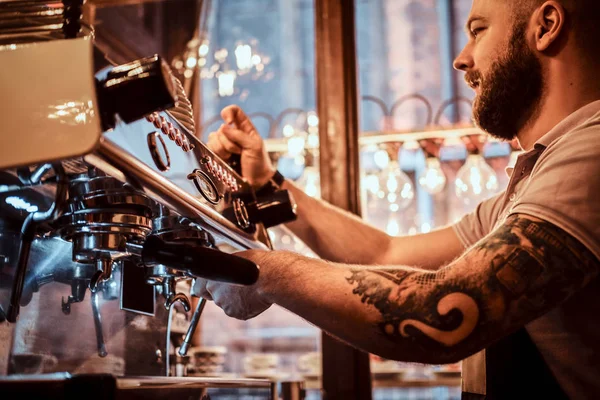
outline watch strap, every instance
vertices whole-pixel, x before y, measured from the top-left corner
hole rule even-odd
[[[277,170],[276,170],[272,177],[271,177],[267,183],[266,183],[255,192],[258,197],[263,196],[271,194],[281,189],[281,187],[285,181],[285,177]]]

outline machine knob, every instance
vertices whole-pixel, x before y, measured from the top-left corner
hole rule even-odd
[[[160,57],[155,55],[115,67],[107,74],[106,78],[98,83],[98,99],[102,122],[104,130],[113,129],[116,123],[114,116],[118,115],[125,123],[130,123],[156,111],[161,111],[174,107],[177,101],[177,92],[175,79],[167,63]]]
[[[296,209],[296,204],[290,192],[286,190],[278,190],[267,196],[262,197],[258,197],[256,202],[247,206],[249,218],[252,223],[261,223],[267,228],[295,220],[297,218]]]
[[[170,242],[164,241],[157,236],[151,234],[144,244],[142,252],[142,262],[147,268],[157,264],[161,264],[191,276],[203,278],[211,280],[244,285],[252,285],[258,280],[259,272],[259,267],[252,261],[214,249],[204,246],[201,242],[195,243],[189,241],[181,242]]]
[[[234,215],[236,219],[237,223],[242,229],[246,229],[250,227],[251,223],[246,205],[240,198],[233,199],[233,205]]]

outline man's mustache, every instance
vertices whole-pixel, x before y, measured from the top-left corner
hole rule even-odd
[[[482,81],[482,76],[480,72],[478,71],[475,71],[471,72],[467,72],[465,75],[465,80],[468,85],[473,89],[474,89],[480,85]]]

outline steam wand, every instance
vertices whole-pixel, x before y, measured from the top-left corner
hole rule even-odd
[[[184,340],[179,349],[178,352],[181,357],[186,356],[192,338],[194,334],[200,319],[201,315],[206,304],[206,299],[201,298],[197,305],[195,310],[192,316],[188,330],[186,333]]]
[[[107,352],[103,334],[101,316],[98,302],[99,292],[92,292],[91,301],[92,299],[92,308],[94,320],[96,334],[98,353],[99,357],[104,357],[108,354]]]

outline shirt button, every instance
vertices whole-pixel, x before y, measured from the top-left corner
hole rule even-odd
[[[515,201],[517,196],[516,193],[512,193],[509,198],[510,201],[513,202]]]

